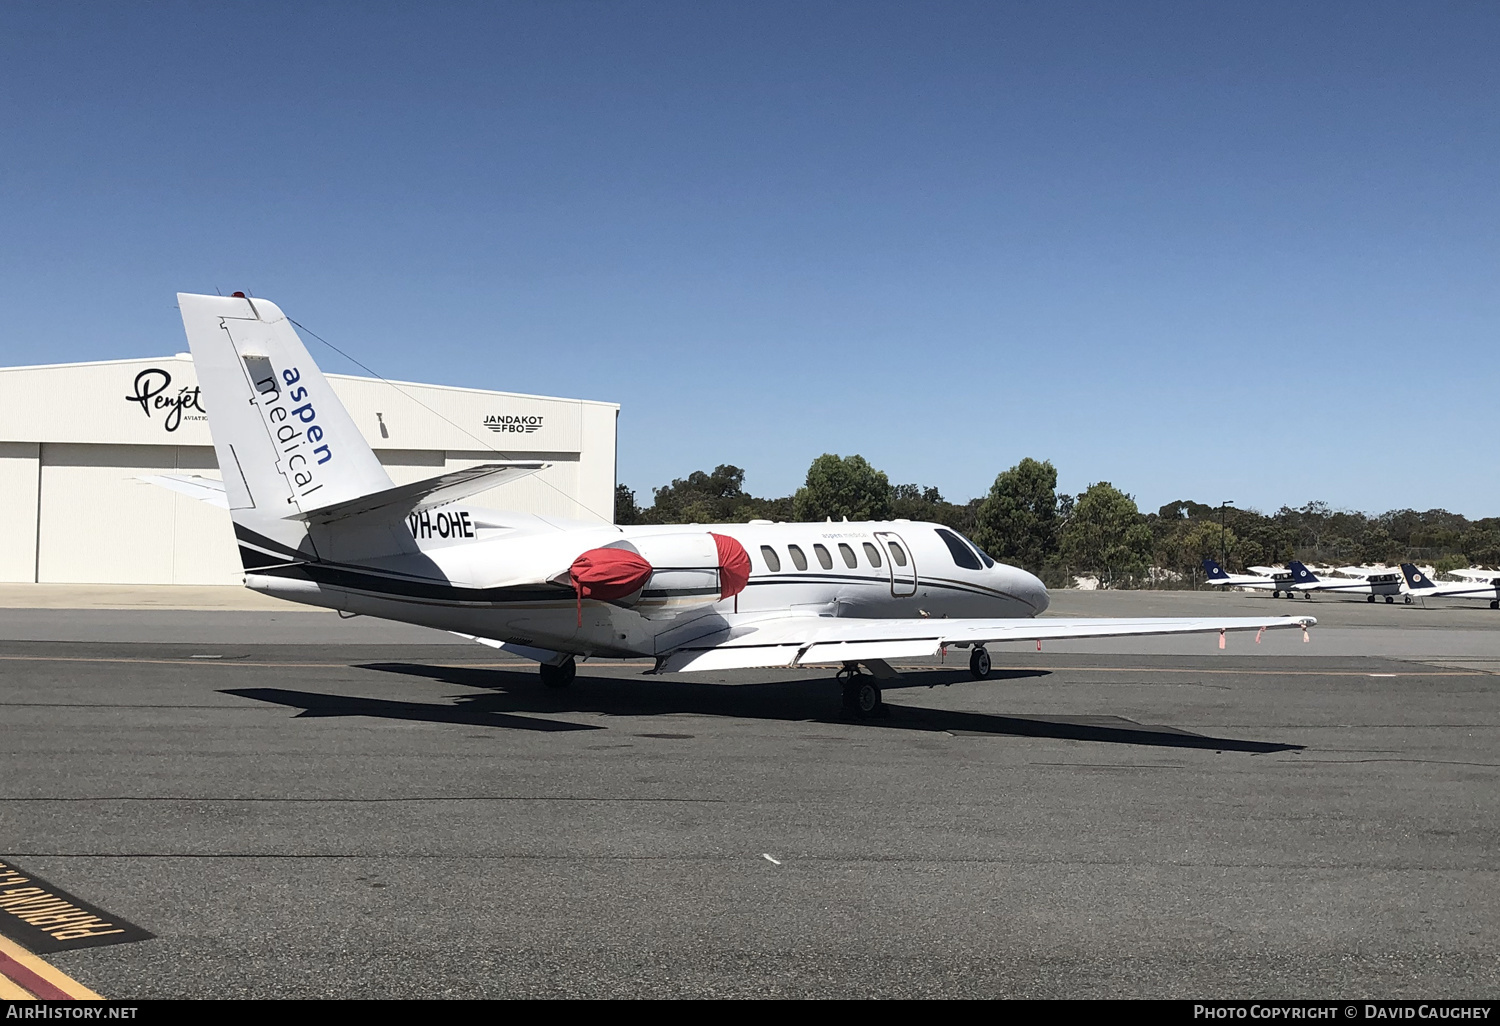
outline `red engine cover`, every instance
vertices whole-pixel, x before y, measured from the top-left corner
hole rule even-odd
[[[605,601],[623,598],[642,588],[653,573],[652,565],[637,553],[622,548],[596,548],[581,554],[570,567],[570,575],[580,600],[585,597]]]
[[[732,537],[711,533],[717,548],[720,571],[721,599],[727,599],[741,592],[747,585],[751,570],[750,558],[742,545]]]

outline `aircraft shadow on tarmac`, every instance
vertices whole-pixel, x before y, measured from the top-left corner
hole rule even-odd
[[[857,720],[840,711],[833,680],[821,677],[726,687],[661,678],[631,679],[579,675],[566,690],[541,687],[534,672],[404,663],[369,663],[358,668],[418,677],[483,690],[483,694],[460,697],[453,705],[400,701],[271,688],[228,689],[222,693],[302,710],[299,717],[359,716],[539,731],[594,730],[606,727],[550,718],[572,712],[627,717],[682,713],[750,719],[854,724],[863,727],[935,731],[964,736],[1016,736],[1261,754],[1302,749],[1297,745],[1204,736],[1166,726],[1148,725],[1113,716],[1009,716],[888,703],[885,717]],[[952,670],[906,672],[899,680],[881,682],[887,693],[969,680]],[[988,682],[1049,675],[1046,669],[998,670]]]

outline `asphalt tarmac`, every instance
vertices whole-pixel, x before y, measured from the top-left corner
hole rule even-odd
[[[1500,989],[1500,747],[1500,644],[1493,610],[1277,601],[1276,611],[1313,612],[1323,623],[1306,646],[1296,631],[1263,639],[1160,639],[1157,653],[1110,640],[1066,650],[994,649],[995,677],[975,683],[961,666],[911,670],[886,693],[889,715],[869,722],[844,718],[828,670],[649,677],[643,664],[585,664],[571,689],[544,690],[531,668],[433,633],[318,613],[0,610],[0,813],[0,857],[156,934],[152,940],[47,955],[48,960],[106,997],[1119,997],[1492,998]],[[1272,600],[1255,596],[1059,595],[1052,611],[1068,616],[1259,612]]]

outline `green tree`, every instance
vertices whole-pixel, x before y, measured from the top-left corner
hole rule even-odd
[[[973,540],[996,558],[1039,574],[1058,551],[1058,506],[1056,492],[1057,470],[1048,460],[1040,462],[1028,457],[998,475],[987,497],[978,506]]]
[[[847,518],[852,521],[887,519],[890,515],[892,491],[886,474],[873,468],[862,456],[855,455],[845,458],[832,454],[824,454],[813,461],[808,471],[805,486],[797,491],[793,497],[794,519],[801,521]]]
[[[1202,561],[1211,558],[1217,561],[1222,559],[1221,552],[1235,552],[1238,541],[1232,529],[1225,529],[1216,521],[1194,519],[1176,521],[1165,535],[1158,538],[1155,545],[1155,561],[1157,566],[1183,574],[1195,583],[1200,579]]]
[[[890,518],[937,523],[947,526],[965,535],[972,536],[976,513],[980,500],[976,499],[961,505],[944,500],[938,488],[913,484],[899,484],[892,487]]]
[[[618,483],[615,490],[614,521],[615,525],[629,525],[637,523],[641,512],[636,503],[635,492],[622,483]]]
[[[659,524],[699,523],[704,524],[735,522],[739,506],[754,500],[743,491],[744,470],[732,465],[718,465],[711,474],[696,470],[683,479],[675,479],[668,485],[653,489],[654,501],[652,507],[642,513],[641,522]]]
[[[1461,554],[1443,556],[1435,562],[1433,570],[1435,577],[1450,573],[1454,570],[1466,568],[1470,565],[1467,557]]]
[[[1090,486],[1078,499],[1071,516],[1061,532],[1061,556],[1074,570],[1100,573],[1107,583],[1115,583],[1118,579],[1144,575],[1151,558],[1152,536],[1132,497],[1120,491],[1107,482],[1100,482]]]

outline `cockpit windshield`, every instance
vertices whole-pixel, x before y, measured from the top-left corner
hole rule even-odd
[[[939,528],[936,532],[946,545],[956,565],[963,569],[977,570],[981,569],[981,564],[974,550],[959,536],[953,532],[946,529]]]
[[[984,563],[987,569],[994,566],[997,561],[993,558],[982,549],[966,538],[963,539],[973,548]]]

